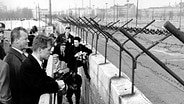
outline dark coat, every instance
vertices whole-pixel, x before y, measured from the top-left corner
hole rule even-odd
[[[57,37],[56,41],[58,43],[56,44],[66,43],[66,50],[68,50],[74,42],[74,37],[70,34],[68,35],[68,39],[66,39],[65,34],[65,33],[61,34]],[[68,41],[69,40],[71,41]]]
[[[12,48],[10,48],[9,52],[7,54],[4,59],[4,61],[8,63],[10,70],[10,88],[12,96],[12,100],[14,104],[19,104],[20,88],[20,67],[22,63],[25,59],[25,56],[24,56],[19,52]]]
[[[59,60],[62,61],[66,62],[67,64],[66,58],[67,60],[66,53],[66,49],[64,50],[64,54],[61,54],[60,47],[59,43],[58,46],[57,44],[54,48],[53,54],[58,54],[59,56]]]
[[[3,60],[3,58],[4,58],[6,54],[4,49],[0,44],[0,59]]]
[[[9,87],[10,83],[9,68],[8,64],[7,63],[2,61],[1,59],[0,62],[0,78],[1,76],[0,80],[1,84],[0,82],[0,103],[5,104],[11,104],[11,93]]]
[[[78,74],[77,73],[74,75],[71,74],[73,73],[66,73],[69,74],[65,79],[66,80],[64,80],[68,87],[68,89],[76,90],[80,90],[80,88],[82,84],[82,77]]]
[[[65,84],[66,83],[68,87],[67,94],[67,96],[66,96],[68,100],[69,104],[73,104],[72,97],[73,94],[75,94],[75,99],[76,103],[74,104],[80,104],[80,101],[81,89],[80,90],[82,83],[82,77],[78,74],[72,75],[74,74],[70,74],[67,78],[66,76]]]
[[[70,69],[71,70],[76,70],[77,67],[81,66],[82,63],[78,62],[77,63],[76,57],[74,57],[76,53],[80,52],[80,51],[88,53],[87,54],[88,57],[92,52],[93,51],[89,49],[85,46],[81,44],[80,43],[78,47],[76,47],[73,45],[70,47],[67,53],[67,57],[66,55],[67,58],[68,66]]]
[[[20,75],[21,73],[21,91],[20,104],[38,104],[40,96],[45,93],[54,93],[58,91],[59,90],[57,82],[52,78],[48,76],[47,75],[44,69],[41,68],[41,67],[35,58],[31,55],[29,55],[26,59],[21,66]]]
[[[29,39],[28,46],[31,47],[32,46],[35,35],[31,34],[32,35],[28,35],[28,41]]]

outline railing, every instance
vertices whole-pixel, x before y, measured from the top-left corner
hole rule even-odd
[[[123,50],[125,52],[131,57],[132,61],[132,90],[131,94],[134,94],[134,72],[137,67],[137,61],[140,56],[144,53],[145,53],[160,66],[174,78],[181,84],[184,86],[184,81],[176,74],[161,61],[154,55],[149,51],[149,50],[157,45],[164,40],[171,36],[172,34],[184,43],[184,38],[183,33],[180,32],[167,22],[165,25],[166,29],[170,31],[169,32],[165,30],[162,31],[157,29],[158,30],[147,29],[145,29],[155,21],[155,20],[152,21],[142,28],[138,28],[124,27],[125,26],[132,21],[132,19],[130,20],[122,26],[120,27],[113,26],[120,21],[119,20],[113,23],[114,22],[111,22],[104,26],[105,25],[100,25],[99,20],[97,23],[96,19],[95,21],[96,17],[94,18],[78,17],[80,18],[73,18],[71,19],[69,18],[62,22],[68,23],[75,27],[84,31],[88,33],[89,31],[92,35],[92,49],[93,47],[94,35],[96,35],[96,50],[95,54],[97,54],[98,44],[99,35],[103,35],[101,36],[105,37],[105,59],[104,64],[106,64],[107,52],[107,44],[109,39],[115,43],[119,48],[119,77],[121,77],[121,54]],[[151,34],[155,34],[164,35],[164,37],[157,41],[153,44],[147,48],[146,48],[141,44],[134,38],[140,33]],[[143,51],[139,53],[135,56],[132,55],[124,46],[129,40],[131,41],[138,47]],[[119,41],[112,35],[119,31],[121,33],[128,38],[125,42],[122,43]],[[133,35],[129,34],[132,32],[136,33]],[[110,30],[114,31],[111,33],[108,31]],[[84,40],[84,35],[82,35],[81,36]],[[87,41],[87,34],[86,36],[86,43]],[[80,34],[79,32],[78,30],[78,34]]]

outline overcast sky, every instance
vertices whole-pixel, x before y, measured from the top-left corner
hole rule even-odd
[[[61,10],[71,8],[78,7],[82,7],[82,1],[83,1],[83,7],[85,7],[89,6],[89,1],[91,1],[91,7],[93,7],[93,4],[95,8],[104,8],[106,7],[105,3],[109,3],[107,5],[107,7],[114,5],[114,0],[55,0],[51,0],[52,2],[52,9],[55,10]],[[13,9],[17,7],[23,7],[36,8],[36,4],[37,6],[39,3],[40,8],[48,9],[49,5],[49,0],[0,0],[1,1],[9,8]],[[139,0],[139,8],[157,7],[164,6],[168,6],[169,4],[171,5],[175,5],[176,2],[177,4],[182,0]],[[127,3],[127,0],[115,0],[115,4],[123,5]],[[136,5],[137,0],[129,0],[129,3],[134,3]]]

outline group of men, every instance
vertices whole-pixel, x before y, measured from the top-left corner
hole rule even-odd
[[[80,37],[73,37],[70,33],[70,27],[65,27],[65,33],[59,34],[56,38],[53,54],[58,54],[54,55],[53,59],[55,59],[59,62],[64,62],[69,70],[65,75],[64,79],[55,79],[47,75],[45,70],[43,66],[43,61],[48,60],[51,52],[51,48],[53,47],[53,38],[47,36],[43,33],[40,33],[36,36],[34,38],[31,46],[32,52],[25,56],[26,48],[27,50],[29,40],[28,39],[28,31],[22,27],[16,27],[11,31],[10,38],[11,42],[11,46],[9,50],[0,60],[0,104],[38,104],[40,96],[45,93],[57,93],[67,86],[68,90],[67,91],[67,97],[69,104],[73,104],[71,97],[74,93],[76,97],[76,104],[79,104],[80,96],[80,89],[82,82],[81,76],[77,74],[78,67],[83,66],[86,76],[90,81],[90,77],[88,71],[88,62],[83,60],[87,60],[87,56],[88,56],[93,52],[84,46],[85,45],[80,44]],[[4,54],[0,53],[0,57]],[[2,24],[0,27],[4,27]],[[60,99],[63,97],[57,97]],[[60,103],[62,103],[61,99]],[[0,48],[1,50],[1,45]]]
[[[80,88],[82,83],[82,79],[80,75],[76,73],[78,73],[78,67],[80,67],[82,66],[87,79],[90,81],[91,78],[90,78],[88,70],[88,57],[92,52],[93,51],[89,49],[84,45],[83,45],[80,43],[81,41],[80,37],[76,36],[75,37],[70,34],[71,29],[69,28],[71,27],[66,27],[64,33],[59,35],[58,36],[56,39],[56,44],[54,49],[53,54],[58,54],[59,60],[59,61],[64,62],[65,62],[66,65],[63,66],[67,66],[68,69],[69,67],[69,72],[65,73],[64,76],[64,81],[65,83],[68,87],[67,91],[66,96],[68,100],[69,104],[73,104],[72,100],[72,96],[74,93],[76,97],[76,104],[79,104],[80,98],[81,88]],[[60,98],[61,100],[62,96],[62,94]]]

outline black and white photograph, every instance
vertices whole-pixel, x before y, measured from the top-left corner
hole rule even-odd
[[[0,0],[0,104],[184,104],[184,0]]]

